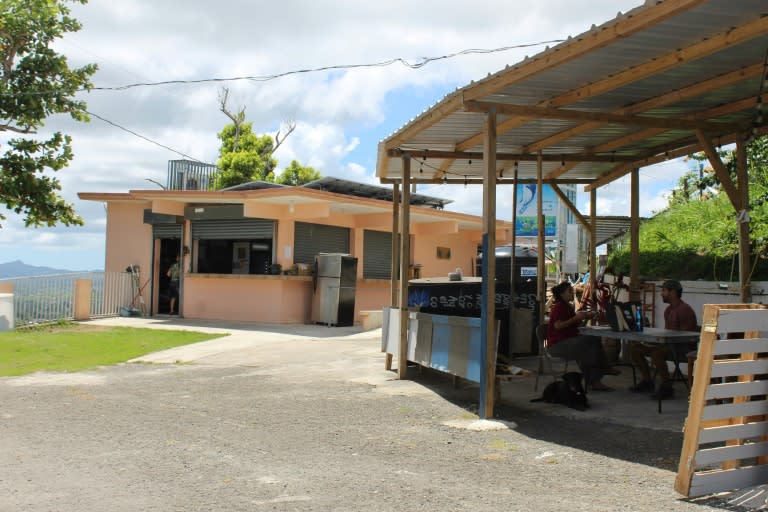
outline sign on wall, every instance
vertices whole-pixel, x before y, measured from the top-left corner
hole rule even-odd
[[[516,194],[516,236],[538,236],[537,207],[537,200],[538,188],[536,184],[518,184]],[[544,185],[542,197],[542,212],[544,216],[544,235],[547,237],[556,237],[557,233],[557,217],[558,199],[553,189],[548,185]]]

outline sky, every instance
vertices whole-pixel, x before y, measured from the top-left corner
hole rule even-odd
[[[103,203],[78,200],[78,192],[124,192],[134,189],[157,189],[155,182],[166,184],[168,160],[191,158],[215,164],[220,144],[216,134],[230,121],[218,108],[222,86],[230,89],[230,109],[245,108],[246,120],[253,123],[254,133],[274,135],[283,123],[295,120],[296,128],[275,154],[281,170],[294,159],[328,176],[375,184],[376,144],[454,90],[545,50],[545,43],[577,35],[641,4],[643,0],[540,0],[524,4],[502,0],[482,0],[471,5],[453,0],[358,2],[339,0],[228,1],[188,0],[182,3],[169,0],[91,0],[87,5],[71,4],[72,13],[84,27],[56,42],[55,49],[67,57],[72,68],[95,62],[100,68],[91,80],[96,87],[119,87],[133,84],[173,81],[178,83],[79,93],[94,116],[89,123],[78,123],[65,116],[50,117],[40,135],[61,131],[73,137],[74,161],[58,173],[63,195],[86,221],[83,227],[25,228],[21,218],[8,210],[0,232],[0,263],[19,259],[28,264],[73,270],[96,270],[104,268],[106,215]],[[647,216],[667,205],[666,197],[689,166],[682,159],[640,169],[640,215]],[[419,186],[418,192],[454,200],[447,210],[482,215],[481,187],[434,186]],[[597,215],[629,215],[629,175],[598,191]],[[527,47],[483,53],[473,53],[432,61],[416,70],[399,63],[386,66],[357,66],[399,59],[412,63],[473,49],[490,50],[518,46]],[[497,195],[498,219],[511,220],[511,187],[500,187]],[[589,212],[588,195],[580,191],[577,205],[583,213]],[[215,80],[243,77],[275,77],[271,79]]]

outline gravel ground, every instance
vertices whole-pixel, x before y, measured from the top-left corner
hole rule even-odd
[[[412,381],[396,381],[394,372],[384,372],[377,332],[361,333],[339,330],[336,337],[246,332],[202,345],[201,356],[178,350],[172,353],[174,363],[160,364],[162,354],[147,364],[132,363],[69,375],[40,374],[28,377],[0,379],[0,511],[373,511],[562,511],[702,511],[716,508],[684,500],[672,489],[682,440],[682,434],[551,415],[547,407],[536,413],[502,403],[497,412],[500,419],[515,423],[471,421],[477,405],[477,388],[467,384],[454,389],[449,378],[436,372],[412,372]]]

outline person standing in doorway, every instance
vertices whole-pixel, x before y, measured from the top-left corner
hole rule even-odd
[[[174,263],[169,268],[166,274],[170,279],[169,286],[169,296],[170,300],[169,313],[171,315],[177,314],[176,307],[178,301],[179,295],[180,262],[178,254]]]

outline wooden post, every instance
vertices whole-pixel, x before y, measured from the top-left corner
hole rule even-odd
[[[409,229],[410,217],[410,166],[411,162],[410,155],[406,154],[402,156],[402,194],[400,222],[400,277],[399,281],[400,293],[399,301],[400,321],[400,335],[398,355],[398,379],[405,379],[407,371],[407,336],[409,319],[408,304],[408,276],[410,256],[410,233]]]
[[[750,229],[749,210],[749,183],[747,169],[747,156],[745,143],[739,138],[736,145],[737,151],[737,178],[738,192],[740,203],[737,213],[737,222],[739,229],[739,269],[740,291],[740,299],[742,303],[748,303],[752,301],[750,272],[751,274],[749,227]]]
[[[509,297],[508,332],[508,339],[510,344],[512,343],[516,316],[515,283],[516,244],[516,230],[517,208],[517,195],[518,165],[514,166],[514,177],[512,195],[512,226],[511,243],[510,266]],[[498,397],[499,393],[497,390],[496,394]],[[512,351],[510,345],[510,353]]]
[[[493,417],[496,356],[495,286],[496,266],[495,256],[496,238],[496,113],[494,108],[485,114],[483,153],[484,170],[483,191],[483,250],[481,318],[481,348],[479,417],[484,418]]]
[[[636,168],[631,171],[631,205],[630,246],[630,301],[637,301],[641,300],[641,286],[639,281],[640,271],[639,242],[639,169]]]
[[[543,213],[543,155],[541,150],[539,150],[537,160],[537,229],[538,233],[537,240],[538,255],[537,262],[537,292],[539,323],[542,323],[544,316],[544,308],[546,300],[545,260],[544,258],[545,244],[544,232],[545,228]]]
[[[398,280],[399,264],[399,228],[400,186],[396,182],[393,186],[393,204],[391,250],[391,297],[390,306],[392,309],[399,308],[399,284]],[[393,354],[387,352],[385,358],[385,370],[390,371],[392,368]]]
[[[597,276],[596,275],[597,266],[596,261],[597,256],[596,251],[597,214],[596,211],[596,189],[592,189],[590,192],[590,224],[592,228],[590,231],[590,258],[589,273],[590,277],[589,281],[590,289],[593,293],[596,289]]]

